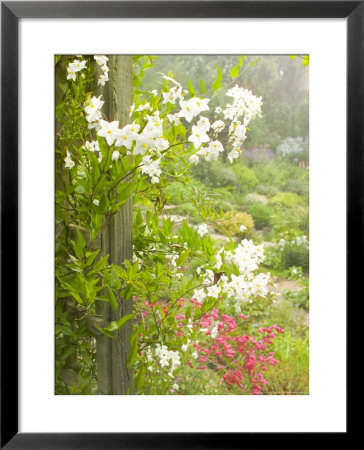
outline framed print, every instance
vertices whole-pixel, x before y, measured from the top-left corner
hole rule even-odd
[[[1,103],[1,446],[5,448],[145,448],[238,448],[243,438],[249,447],[270,439],[288,439],[290,434],[335,433],[347,437],[346,304],[359,288],[361,266],[351,257],[362,240],[362,104],[363,2],[127,1],[99,2],[8,2],[2,2]]]

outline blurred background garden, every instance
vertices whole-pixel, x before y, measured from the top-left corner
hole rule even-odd
[[[274,346],[275,356],[280,362],[276,368],[268,368],[265,377],[267,381],[262,393],[271,394],[308,394],[309,390],[309,70],[307,57],[283,55],[271,56],[240,56],[241,65],[239,74],[232,83],[241,85],[263,98],[262,117],[254,120],[249,128],[249,135],[242,150],[242,155],[231,164],[224,155],[219,161],[200,161],[189,174],[189,182],[172,181],[167,189],[167,201],[164,207],[165,218],[170,218],[177,226],[185,220],[196,227],[204,221],[200,214],[201,202],[207,202],[212,209],[225,213],[224,219],[208,226],[212,237],[223,245],[230,236],[235,242],[245,238],[252,239],[255,244],[264,244],[265,259],[262,270],[270,273],[277,293],[274,299],[247,304],[244,311],[252,328],[259,328],[268,319],[284,328],[285,332],[277,336]],[[220,68],[224,79],[231,79],[230,72],[236,63],[237,55],[199,56],[170,55],[160,56],[153,60],[153,66],[146,71],[138,89],[145,92],[156,88],[161,82],[161,73],[171,75],[191,91],[205,91],[206,96],[211,97],[210,106],[218,105],[226,90],[222,89],[214,93],[209,89],[216,76],[216,65]],[[199,394],[203,385],[205,394],[229,393],[229,389],[222,393],[216,372],[211,367],[204,371],[189,370],[187,366],[180,387],[185,394]]]

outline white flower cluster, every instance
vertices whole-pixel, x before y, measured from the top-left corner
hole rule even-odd
[[[126,148],[126,154],[142,155],[141,172],[149,176],[153,184],[158,183],[162,172],[160,165],[163,153],[170,148],[170,143],[163,135],[163,116],[161,117],[158,110],[154,111],[149,102],[139,105],[136,109],[134,104],[130,109],[130,116],[137,112],[146,114],[142,117],[147,122],[142,126],[135,123],[129,124],[120,130],[118,121],[109,122],[102,119],[101,109],[104,103],[100,97],[93,96],[85,109],[89,129],[95,128],[97,135],[104,138],[109,146],[122,147]],[[175,126],[183,119],[189,123],[199,115],[199,119],[192,127],[192,131],[187,140],[193,144],[195,152],[188,160],[195,165],[199,162],[199,157],[203,157],[207,161],[213,161],[218,159],[220,153],[225,152],[222,144],[217,138],[218,134],[225,128],[224,120],[217,120],[211,124],[208,118],[200,115],[204,111],[209,111],[209,99],[196,97],[184,100],[185,91],[180,83],[167,75],[161,76],[174,84],[167,92],[162,93],[162,104],[179,105],[180,109],[171,114],[167,114],[167,120]],[[236,86],[228,91],[227,95],[233,97],[233,103],[228,105],[224,111],[219,106],[215,109],[232,121],[229,127],[229,141],[232,147],[228,157],[231,162],[241,153],[241,146],[246,137],[246,127],[250,120],[260,114],[261,98],[255,97],[249,90]],[[107,57],[102,55],[94,56],[97,63],[104,72],[98,83],[104,85],[108,78]],[[112,161],[118,160],[120,156],[119,150],[113,150]],[[84,147],[92,151],[98,151],[97,147],[93,147],[87,142]],[[156,96],[158,92],[154,90],[152,95]],[[237,119],[243,117],[243,124]],[[99,158],[101,161],[101,152]]]
[[[101,67],[102,73],[99,78],[98,83],[100,85],[104,86],[105,84],[109,79],[108,75],[109,69],[107,65],[107,61],[110,59],[107,56],[103,55],[95,55],[94,58],[97,64]]]
[[[101,96],[97,97],[93,96],[95,97],[92,97],[89,104],[85,107],[86,119],[89,122],[88,127],[90,129],[94,128],[98,129],[99,127],[99,122],[102,116],[101,109],[104,103],[105,102],[101,100]]]
[[[232,149],[228,155],[228,158],[231,162],[238,157],[241,152],[241,147],[245,140],[247,127],[251,120],[257,117],[261,117],[261,113],[262,97],[257,97],[249,90],[237,85],[227,91],[227,96],[233,97],[233,103],[227,105],[223,112],[225,119],[228,119],[232,121],[229,129],[229,140],[232,145]],[[238,119],[242,117],[242,122]]]
[[[196,272],[202,274],[202,283],[205,287],[195,290],[193,294],[193,298],[202,303],[207,297],[218,298],[221,294],[226,294],[228,303],[233,302],[235,310],[238,314],[241,310],[241,304],[250,301],[259,296],[264,298],[268,292],[268,283],[271,275],[262,273],[255,275],[254,272],[264,259],[263,245],[254,245],[252,241],[244,239],[233,252],[222,249],[215,255],[215,264],[213,268],[219,271],[223,263],[227,264],[232,263],[239,269],[239,275],[232,274],[230,278],[226,275],[222,275],[219,280],[215,283],[213,270],[205,269],[203,275],[200,268]]]
[[[86,67],[86,60],[80,61],[77,59],[76,59],[71,63],[69,63],[67,70],[67,80],[72,79],[74,82],[76,79],[76,73],[80,71]]]
[[[305,143],[303,137],[297,137],[295,138],[291,137],[287,137],[277,148],[277,153],[284,157],[290,156],[291,155],[295,155],[303,151]]]
[[[302,236],[298,236],[294,239],[292,240],[280,239],[280,241],[278,243],[279,248],[282,249],[287,245],[295,245],[304,247],[308,249],[309,247],[309,242],[307,236],[303,235]]]
[[[181,365],[180,359],[180,355],[178,351],[174,350],[168,350],[167,346],[162,344],[157,344],[154,349],[148,348],[146,352],[146,355],[148,363],[153,363],[155,360],[155,358],[158,358],[158,363],[161,368],[168,367],[169,369],[168,375],[173,379],[173,372]]]

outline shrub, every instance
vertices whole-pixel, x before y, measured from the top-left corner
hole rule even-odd
[[[263,204],[259,203],[255,203],[249,207],[248,212],[253,218],[255,224],[255,228],[257,229],[261,229],[265,227],[270,227],[271,225],[271,212],[269,208]]]
[[[279,192],[279,190],[274,186],[272,186],[260,184],[255,187],[255,192],[258,194],[266,196],[272,197],[278,194]]]
[[[216,224],[216,231],[228,237],[241,237],[248,236],[252,231],[254,227],[254,221],[251,215],[243,212],[237,212],[232,218],[224,220]],[[246,227],[245,231],[241,231],[240,227],[243,226],[242,225]]]
[[[192,203],[188,202],[189,203],[184,203],[178,206],[177,211],[178,214],[182,216],[188,216],[193,219],[194,219],[194,221],[200,218],[199,211],[197,207]]]
[[[250,204],[254,204],[259,203],[265,205],[269,204],[268,203],[268,201],[265,196],[258,194],[254,193],[250,193],[244,198],[244,202]]]
[[[283,238],[279,243],[279,247],[282,253],[282,267],[286,269],[293,266],[299,266],[303,268],[309,268],[309,248],[308,241],[306,236],[302,236],[290,241],[285,241]]]
[[[176,181],[171,183],[167,186],[165,190],[168,201],[168,203],[173,204],[182,204],[188,202],[194,194],[193,188],[191,186],[187,186],[182,183]]]
[[[237,186],[238,184],[235,173],[232,171],[231,167],[216,162],[210,163],[202,161],[191,169],[193,176],[206,185],[214,188],[219,187],[233,186]]]
[[[288,179],[286,183],[285,188],[287,191],[295,193],[299,195],[307,195],[309,190],[308,182],[307,180],[299,179]]]
[[[249,191],[253,189],[258,183],[258,179],[253,169],[237,163],[232,166],[232,170],[235,175],[239,190],[244,191]],[[231,180],[230,183],[231,185]]]
[[[301,197],[298,195],[294,193],[288,192],[280,192],[280,193],[276,195],[270,200],[270,204],[275,205],[279,205],[292,208],[295,207],[302,205],[303,201]]]

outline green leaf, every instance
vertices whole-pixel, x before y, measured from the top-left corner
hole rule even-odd
[[[302,63],[303,66],[308,66],[309,64],[310,57],[309,55],[305,55],[303,58]]]
[[[241,56],[239,54],[239,62],[240,68],[243,64],[243,60]]]
[[[205,94],[206,90],[206,88],[205,84],[202,79],[200,79],[200,83],[201,91],[202,94]]]
[[[187,80],[187,84],[189,92],[191,97],[194,97],[195,95],[195,90],[191,82],[189,81],[191,80]]]
[[[221,88],[221,83],[223,75],[223,74],[218,64],[217,66],[217,70],[218,74],[216,79],[215,80],[212,85],[212,88],[214,92]]]
[[[57,64],[61,57],[61,55],[55,55],[55,66]]]
[[[295,59],[297,55],[289,55],[289,56],[291,60]]]
[[[237,65],[235,65],[230,72],[232,79],[236,78],[239,74],[239,66]]]
[[[95,259],[98,255],[100,251],[100,249],[98,249],[92,252],[86,252],[86,266],[90,266],[94,261]]]
[[[112,288],[117,290],[120,289],[121,285],[118,275],[114,267],[112,267],[110,274],[110,283]]]
[[[108,288],[108,300],[113,310],[116,310],[118,306],[118,303],[116,298],[114,294],[112,289],[109,286]]]
[[[121,201],[127,200],[130,196],[131,195],[132,183],[124,183],[120,185],[119,186],[117,190],[118,194],[118,200]]]
[[[138,344],[138,335],[136,331],[139,329],[136,329],[132,334],[130,340],[131,347],[127,358],[127,367],[130,368],[135,362],[137,358]]]
[[[81,248],[86,246],[86,242],[81,231],[77,228],[76,229],[76,241],[77,243]]]
[[[191,249],[187,249],[187,250],[180,254],[180,255],[177,261],[177,266],[179,266],[183,264],[187,259],[191,251]]]
[[[129,314],[124,316],[117,321],[114,321],[110,323],[107,327],[103,328],[97,328],[105,334],[109,336],[113,332],[120,329],[123,325],[129,321],[134,318],[135,314]]]
[[[254,60],[251,64],[250,62],[250,66],[251,66],[255,65],[258,61],[258,59]]]
[[[191,306],[189,306],[186,311],[185,314],[186,319],[189,319],[191,316]]]
[[[106,268],[107,268],[108,264],[108,256],[110,255],[107,255],[105,256],[96,262],[92,270],[93,273],[97,272]]]

